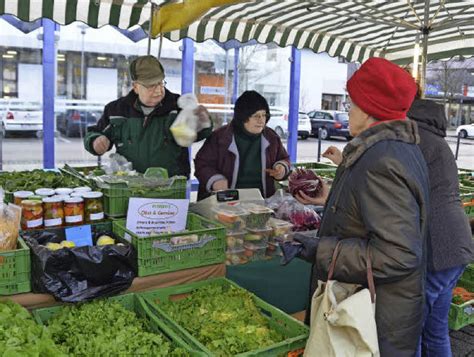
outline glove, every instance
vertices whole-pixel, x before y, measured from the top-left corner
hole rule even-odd
[[[319,238],[312,235],[313,233],[310,235],[302,233],[296,233],[292,240],[301,243],[302,248],[296,256],[301,259],[313,264],[315,263],[318,244],[319,244]]]
[[[287,241],[283,243],[280,243],[280,247],[283,255],[280,262],[281,265],[286,265],[290,262],[296,257],[303,251],[303,247],[300,243],[294,244],[296,243],[291,241]]]

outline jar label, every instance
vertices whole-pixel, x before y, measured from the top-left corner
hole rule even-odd
[[[44,226],[47,227],[54,226],[58,226],[62,224],[62,219],[60,218],[57,218],[53,219],[45,219],[44,222]]]
[[[42,225],[43,223],[43,218],[38,219],[25,222],[27,223],[27,228],[34,228]]]
[[[103,212],[99,212],[101,213],[90,214],[90,219],[91,221],[96,220],[100,220],[104,219],[104,214]]]
[[[65,217],[65,221],[68,223],[75,223],[83,221],[83,216],[81,215],[77,215],[75,216],[67,216]]]

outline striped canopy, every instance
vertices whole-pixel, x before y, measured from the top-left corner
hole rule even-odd
[[[464,1],[441,0],[431,1],[406,0],[402,1],[367,1],[357,0],[347,1],[251,0],[212,8],[186,28],[165,33],[166,37],[174,41],[187,37],[199,42],[212,39],[222,42],[232,39],[244,42],[254,39],[261,43],[275,43],[281,46],[293,46],[310,49],[316,52],[326,52],[332,56],[343,56],[348,60],[362,62],[372,56],[381,56],[401,63],[412,61],[415,39],[424,32],[428,33],[428,59],[448,58],[457,55],[474,55],[474,0]],[[124,29],[137,25],[145,25],[151,17],[151,4],[144,0],[0,0],[0,14],[12,14],[24,21],[32,21],[42,17],[47,17],[61,24],[82,21],[93,27],[99,27],[108,24]],[[174,0],[153,1],[157,12],[161,6],[166,7],[181,2]],[[191,2],[200,0],[183,0]]]

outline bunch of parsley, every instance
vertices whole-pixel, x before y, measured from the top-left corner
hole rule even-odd
[[[193,291],[185,298],[177,301],[157,302],[161,308],[171,316],[173,320],[183,327],[193,336],[210,350],[218,356],[229,356],[254,350],[275,344],[284,340],[284,336],[271,328],[268,321],[262,314],[254,302],[251,294],[244,290],[230,285],[209,284]]]
[[[53,357],[61,357],[65,355],[55,344],[46,328],[37,324],[27,310],[12,301],[0,302],[0,356],[30,356]]]
[[[176,348],[162,335],[151,332],[146,326],[146,322],[138,317],[135,313],[126,309],[117,302],[102,300],[75,306],[67,306],[61,309],[60,313],[52,317],[48,322],[48,327],[56,343],[62,347],[65,352],[74,356],[122,356],[126,355],[137,356],[188,356],[187,352],[180,348]]]

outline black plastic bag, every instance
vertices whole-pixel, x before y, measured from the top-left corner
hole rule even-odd
[[[137,274],[136,252],[133,246],[127,242],[119,239],[113,232],[97,232],[93,234],[94,245],[98,237],[105,234],[121,242],[125,245],[86,246],[60,249],[53,251],[43,246],[49,243],[58,243],[64,240],[63,233],[43,231],[34,232],[23,232],[23,237],[31,249],[31,272],[33,292],[52,294],[56,300],[73,303],[86,301],[101,297],[105,297],[115,295],[129,288]]]

